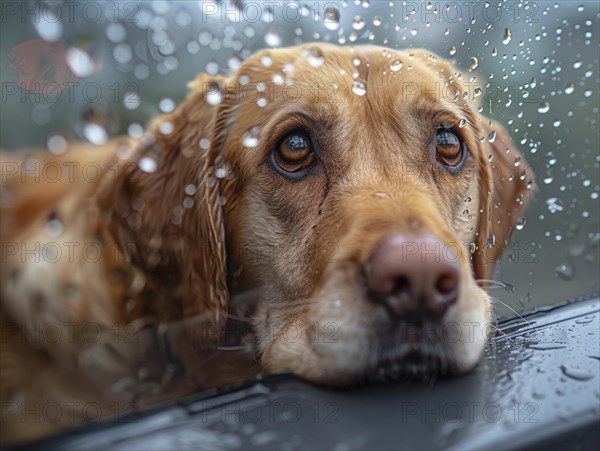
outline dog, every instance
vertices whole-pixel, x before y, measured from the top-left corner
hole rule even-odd
[[[154,120],[142,137],[119,137],[102,146],[74,144],[62,155],[33,154],[3,165],[2,228],[3,259],[0,318],[6,330],[2,352],[2,400],[95,398],[88,387],[108,379],[112,388],[133,368],[146,367],[142,380],[154,371],[164,378],[164,365],[153,371],[148,362],[174,360],[198,377],[204,387],[229,381],[222,371],[233,359],[222,366],[198,356],[198,347],[223,344],[234,319],[251,327],[251,339],[243,335],[243,366],[262,373],[288,372],[321,385],[346,386],[362,382],[468,372],[477,364],[491,330],[491,300],[484,288],[533,189],[533,175],[504,130],[478,112],[481,85],[427,50],[391,50],[374,46],[341,47],[316,43],[256,53],[228,77],[201,75],[190,85],[192,91],[177,109]],[[90,332],[112,330],[110,344],[89,341]],[[114,332],[145,339],[133,346],[114,339]],[[83,373],[75,380],[51,375],[67,367]],[[59,340],[31,334],[52,325]],[[33,386],[49,386],[43,394],[29,395]]]

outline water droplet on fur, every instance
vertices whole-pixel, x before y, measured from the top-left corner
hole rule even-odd
[[[352,86],[352,90],[356,95],[363,96],[365,95],[367,90],[366,83],[365,81],[361,80],[357,80],[353,82]]]
[[[312,47],[309,51],[307,58],[307,60],[310,65],[314,67],[318,67],[322,65],[324,63],[325,59],[322,52],[320,48],[316,47]]]
[[[392,61],[390,65],[390,70],[394,72],[400,71],[403,65],[402,61],[398,59],[396,59]]]

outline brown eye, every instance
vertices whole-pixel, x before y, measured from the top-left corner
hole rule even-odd
[[[302,132],[292,132],[281,141],[274,153],[274,158],[275,162],[279,168],[287,173],[297,173],[312,166],[315,160],[315,157],[310,140],[306,134]]]
[[[445,128],[440,128],[437,132],[435,139],[436,160],[449,168],[457,168],[463,160],[464,154],[464,145],[460,140],[457,135],[450,130]]]

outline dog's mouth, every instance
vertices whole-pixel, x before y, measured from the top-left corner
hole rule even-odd
[[[367,370],[365,379],[369,382],[382,382],[403,381],[426,382],[445,376],[449,373],[449,356],[442,337],[442,327],[437,323],[416,320],[418,321],[404,321],[395,325],[393,330],[379,336],[379,350],[375,364]]]

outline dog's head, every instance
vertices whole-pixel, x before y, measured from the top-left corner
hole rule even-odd
[[[143,243],[161,235],[161,248],[182,275],[183,315],[189,315],[210,309],[222,326],[230,293],[258,289],[260,293],[254,320],[263,367],[270,371],[288,370],[313,381],[334,384],[349,383],[368,377],[394,378],[407,372],[447,371],[455,374],[471,369],[477,362],[489,333],[490,299],[477,280],[488,279],[522,209],[532,181],[526,165],[501,128],[478,113],[477,98],[482,88],[470,74],[457,72],[448,63],[425,51],[398,51],[375,47],[342,48],[330,45],[314,44],[286,49],[263,51],[250,58],[229,78],[200,76],[192,86],[192,93],[176,111],[157,120],[153,141],[141,151],[155,153],[162,159],[155,173],[132,170],[122,189],[130,194],[116,210],[131,209],[131,198],[141,198],[145,207],[137,221],[135,239]],[[137,257],[146,265],[149,258],[140,244]]]

